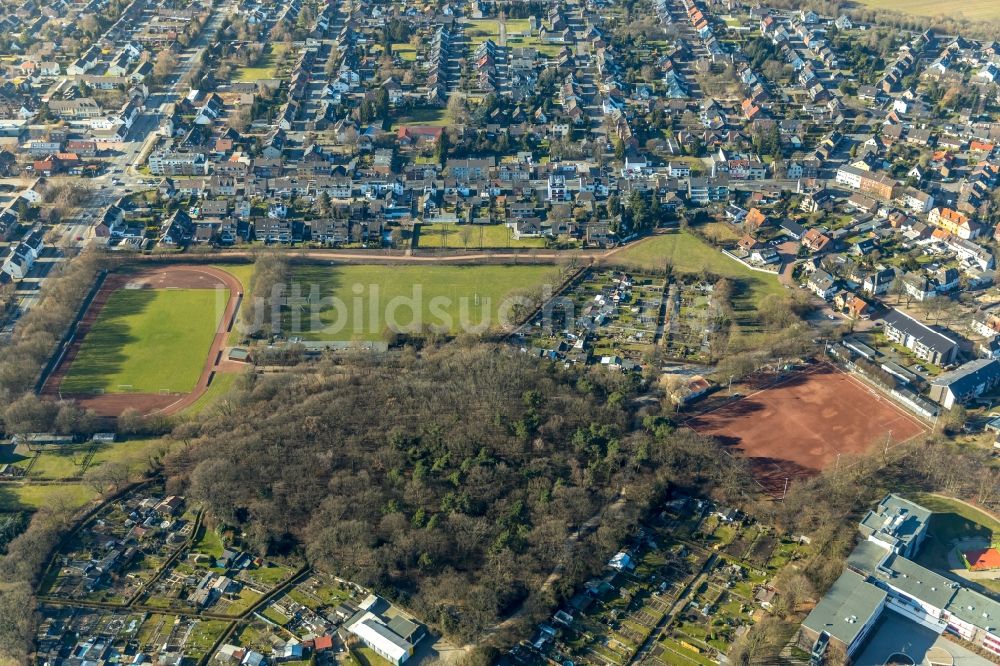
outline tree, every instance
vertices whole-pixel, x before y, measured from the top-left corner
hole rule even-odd
[[[172,50],[168,48],[162,50],[157,54],[153,69],[153,75],[157,80],[162,81],[166,79],[177,67],[177,59]]]
[[[327,190],[322,190],[317,200],[317,209],[320,215],[325,217],[330,214],[331,206],[331,199]]]
[[[130,473],[128,465],[124,463],[114,462],[109,462],[90,467],[83,475],[83,481],[101,495],[118,492],[128,484]]]
[[[440,136],[437,143],[435,156],[438,163],[442,166],[444,166],[447,160],[449,145],[448,133],[443,131]]]
[[[967,422],[968,416],[967,409],[960,404],[956,404],[944,414],[943,426],[946,432],[953,433],[960,432]]]
[[[82,18],[80,22],[80,28],[83,32],[91,37],[95,37],[100,31],[100,24],[95,14],[87,12]]]
[[[389,118],[390,108],[388,93],[384,87],[379,87],[376,91],[374,97],[374,116],[386,122]]]
[[[12,433],[23,434],[35,432],[46,432],[52,429],[59,408],[52,402],[41,398],[32,393],[26,393],[6,407],[3,413],[3,420],[7,431]]]
[[[613,140],[613,147],[615,159],[619,161],[623,161],[625,157],[626,148],[624,142],[620,138],[616,136]]]

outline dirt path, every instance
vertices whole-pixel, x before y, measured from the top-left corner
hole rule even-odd
[[[242,299],[243,286],[235,276],[215,267],[198,265],[170,265],[132,273],[109,276],[80,323],[74,340],[60,364],[43,387],[42,394],[49,397],[74,400],[80,407],[92,410],[102,417],[118,417],[125,409],[134,408],[145,414],[156,413],[167,415],[174,414],[192,405],[206,392],[214,372],[232,370],[229,366],[219,367],[229,334]],[[183,394],[125,393],[84,394],[65,394],[60,391],[61,384],[85,337],[112,293],[127,286],[152,289],[175,288],[215,288],[224,287],[229,290],[229,297],[200,376],[191,392]]]

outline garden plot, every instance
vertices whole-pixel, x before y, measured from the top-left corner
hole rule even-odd
[[[152,493],[139,493],[109,504],[62,544],[42,582],[41,593],[46,596],[122,605],[142,590],[173,555],[187,543],[197,519],[195,512],[184,511],[184,498],[163,496],[160,488]]]
[[[665,278],[651,274],[629,273],[615,270],[585,271],[561,296],[552,300],[521,332],[517,339],[518,343],[552,359],[582,364],[594,363],[626,370],[637,370],[655,347],[662,325]]]
[[[666,309],[667,315],[665,346],[669,355],[674,358],[697,361],[708,361],[718,350],[713,348],[721,342],[720,332],[725,318],[725,308],[727,304],[719,303],[715,296],[715,288],[713,284],[695,279],[691,276],[683,276],[681,280],[670,285]]]
[[[243,614],[270,591],[294,574],[295,568],[267,561],[244,550],[241,540],[229,531],[221,531],[203,524],[199,528],[194,541],[144,592],[143,602],[146,606],[163,610],[184,612],[207,611],[220,616],[237,617]]]

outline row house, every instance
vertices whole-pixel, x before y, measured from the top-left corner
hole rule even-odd
[[[928,219],[931,224],[961,239],[970,240],[979,236],[982,232],[982,226],[964,214],[946,207],[939,207],[931,210]]]

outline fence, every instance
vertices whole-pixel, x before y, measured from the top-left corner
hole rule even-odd
[[[847,370],[854,374],[862,376],[879,390],[910,411],[926,419],[934,419],[940,411],[937,405],[911,392],[888,386],[853,362],[853,352],[845,346],[840,344],[828,345],[826,350],[829,355],[839,359]]]
[[[56,351],[43,368],[35,387],[35,393],[41,393],[45,384],[51,375],[59,366],[76,334],[78,326],[84,316],[101,289],[108,273],[108,270],[101,270],[98,275],[93,286],[81,304],[79,309],[64,335],[60,341]]]

